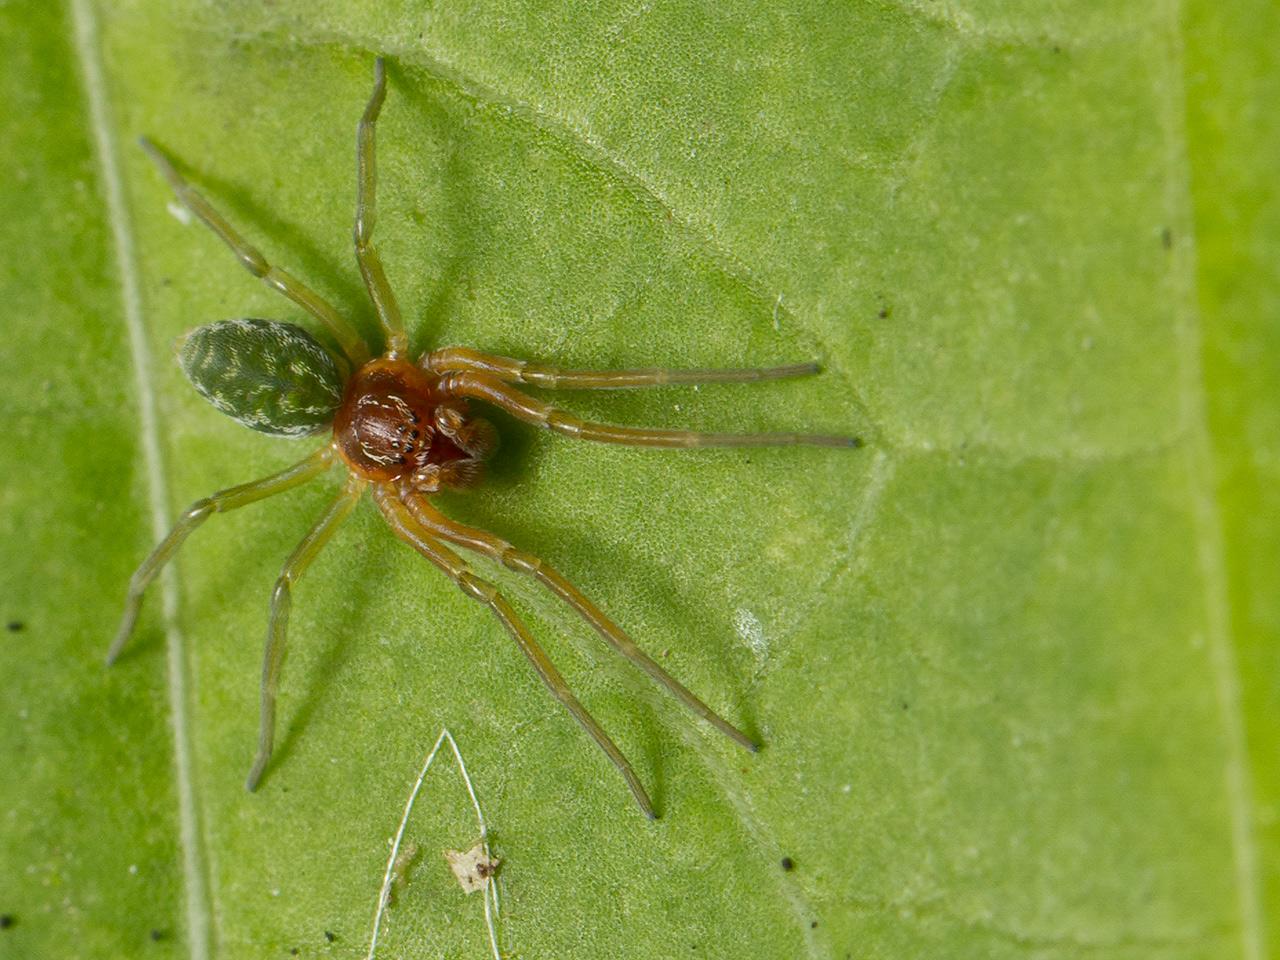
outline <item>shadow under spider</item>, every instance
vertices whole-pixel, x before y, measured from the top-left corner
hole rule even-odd
[[[316,658],[309,675],[298,680],[300,703],[283,725],[283,733],[275,752],[282,762],[292,755],[298,741],[309,726],[323,701],[334,702],[327,694],[341,670],[350,659],[359,624],[367,622],[366,614],[372,598],[370,589],[349,590],[348,597],[355,595],[344,616],[316,621],[318,629],[314,635],[318,638],[323,634],[324,647]],[[349,588],[355,583],[368,584],[370,567],[364,551],[351,551],[358,553],[361,563],[358,569],[349,568],[351,575],[343,579]]]
[[[379,329],[363,286],[358,283],[348,262],[334,259],[313,240],[314,233],[296,222],[288,221],[256,200],[253,189],[243,182],[212,174],[176,160],[174,164],[182,174],[194,176],[218,205],[226,207],[237,221],[248,226],[264,247],[270,248],[273,261],[290,264],[292,272],[309,279],[323,277],[338,299],[344,318],[357,327],[361,336],[368,340]],[[309,327],[318,327],[305,312],[294,306],[295,316],[304,318]],[[280,308],[273,308],[272,313],[278,313]]]
[[[438,184],[442,201],[420,219],[416,203],[410,217],[424,229],[444,234],[449,240],[442,260],[439,252],[433,249],[433,259],[439,266],[420,303],[411,309],[418,319],[409,335],[414,355],[423,353],[443,341],[448,319],[446,308],[456,297],[459,290],[470,285],[466,266],[476,259],[476,219],[465,212],[474,208],[475,183],[466,142],[475,136],[457,116],[464,111],[445,95],[431,95],[431,85],[413,81],[412,95],[403,99],[413,112],[413,119],[403,122],[428,132],[433,143],[439,144],[443,163],[431,173],[430,184]],[[431,196],[427,177],[423,175],[414,196]],[[410,74],[401,69],[395,75],[405,83],[410,83]]]
[[[661,651],[676,647],[699,655],[692,659],[705,664],[734,666],[747,661],[742,646],[733,641],[732,619],[703,603],[696,607],[669,567],[647,558],[624,542],[605,544],[579,526],[570,526],[542,516],[517,526],[494,504],[461,493],[441,499],[451,515],[470,525],[502,530],[504,535],[547,558],[550,563],[586,572],[570,577],[592,596],[604,585],[590,571],[622,571],[621,580],[647,585],[645,589],[628,591],[629,600],[645,620],[661,625],[697,624],[696,629],[640,634],[634,629],[628,631],[639,644],[661,660]],[[607,671],[622,688],[639,693],[649,707],[648,715],[661,708],[663,699],[656,687],[651,690],[624,660],[603,655],[589,628],[528,584],[509,578],[512,593],[525,599],[556,627],[555,634],[569,640],[579,661]],[[746,733],[758,736],[757,720],[749,705],[749,684],[740,678],[749,671],[728,669],[714,672],[720,680],[720,695],[735,706],[734,713]],[[571,565],[561,563],[571,557]]]

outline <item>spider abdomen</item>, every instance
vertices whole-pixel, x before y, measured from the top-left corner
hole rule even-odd
[[[220,411],[252,429],[276,436],[296,438],[316,433],[330,423],[340,403],[342,383],[338,367],[329,352],[306,329],[287,323],[251,318],[211,322],[192,331],[178,343],[178,357],[182,369],[197,391]]]
[[[439,403],[434,387],[438,379],[404,360],[381,358],[367,363],[355,372],[346,386],[341,404],[334,418],[334,436],[340,453],[351,469],[370,480],[387,482],[415,472],[427,465],[436,445],[435,410]]]

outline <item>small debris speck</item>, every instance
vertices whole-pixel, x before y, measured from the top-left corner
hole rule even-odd
[[[323,932],[327,942],[331,943],[335,942],[337,938],[335,934],[327,930]]]
[[[14,916],[10,914],[0,914],[0,929],[10,929],[15,925],[16,921]]]
[[[185,226],[192,222],[193,217],[189,210],[177,201],[175,200],[169,202],[166,207],[167,210],[174,219]]]
[[[815,930],[818,926],[818,920],[813,920],[815,921],[811,921],[810,928]]]
[[[7,630],[12,633],[20,632],[24,629],[25,625],[23,622],[16,620],[12,620],[7,622]]]
[[[491,877],[496,873],[501,863],[499,859],[490,857],[485,849],[484,841],[481,841],[465,852],[449,850],[444,851],[444,856],[457,880],[467,894],[483,889],[487,886]]]
[[[780,862],[781,866],[784,871],[792,871],[796,865],[791,857],[787,856],[782,858]]]
[[[1173,243],[1173,236],[1172,231],[1169,227],[1162,228],[1161,237],[1162,246],[1163,246],[1165,250],[1171,250]]]
[[[162,930],[153,928],[149,932],[149,937],[151,941],[156,942],[162,941],[165,937],[165,932]]]

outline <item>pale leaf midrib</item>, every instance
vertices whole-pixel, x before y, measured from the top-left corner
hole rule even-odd
[[[101,58],[97,19],[90,0],[71,0],[69,12],[73,34],[72,43],[84,87],[87,113],[111,231],[130,355],[134,365],[137,400],[138,431],[148,485],[153,536],[159,541],[170,525],[166,482],[157,422],[155,393],[150,374],[152,367],[142,310],[137,261],[118,159],[118,146]],[[182,872],[186,909],[186,939],[191,960],[206,960],[210,955],[210,913],[204,859],[194,787],[188,710],[186,649],[176,619],[179,593],[171,570],[161,580],[167,654],[167,690],[171,714]]]

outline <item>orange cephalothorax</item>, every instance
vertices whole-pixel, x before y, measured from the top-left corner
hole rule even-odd
[[[384,357],[366,363],[350,378],[333,422],[334,435],[339,452],[351,469],[366,479],[380,482],[395,481],[422,492],[433,492],[443,487],[461,488],[474,485],[480,478],[480,463],[496,448],[497,436],[489,422],[468,416],[465,399],[449,397],[440,390],[441,378],[399,358]]]
[[[387,481],[413,474],[426,465],[431,453],[435,434],[434,415],[438,400],[433,389],[437,378],[401,359],[380,358],[367,363],[356,371],[347,384],[341,404],[334,418],[334,435],[339,452],[352,470],[370,480]]]

